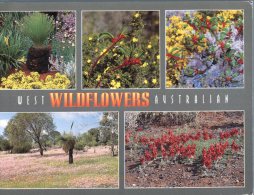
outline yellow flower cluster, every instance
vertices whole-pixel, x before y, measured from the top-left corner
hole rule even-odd
[[[241,15],[243,14],[241,10],[224,10],[217,14],[217,17],[221,17],[225,20],[223,21],[234,20],[236,16]]]
[[[59,73],[56,73],[55,76],[48,75],[45,80],[46,81],[40,80],[40,74],[37,72],[31,72],[30,75],[25,75],[24,71],[19,71],[17,72],[12,74],[7,77],[8,78],[3,77],[1,80],[0,89],[68,89],[70,84],[70,80],[68,79],[66,75],[63,75]]]
[[[200,36],[192,26],[185,21],[183,21],[181,17],[177,16],[173,16],[169,19],[171,24],[166,28],[166,40],[167,46],[166,44],[167,54],[167,78],[166,76],[167,81],[166,83],[169,88],[177,84],[180,77],[181,71],[186,68],[190,57],[192,57],[194,51],[198,53],[202,52],[208,48],[206,38],[204,37],[201,38]],[[202,43],[197,45],[197,42]],[[195,17],[202,17],[202,15]]]
[[[111,85],[111,89],[116,89],[121,87],[121,83],[114,80],[113,79],[110,83]]]
[[[240,10],[226,10],[222,11],[217,14],[217,18],[219,18],[223,21],[221,22],[219,22],[217,26],[218,28],[218,30],[223,30],[221,29],[230,27],[231,23],[231,21],[235,20],[239,15],[243,15],[242,11]]]
[[[187,66],[187,62],[188,62],[187,58],[183,57],[189,55],[189,51],[185,48],[186,39],[191,39],[191,36],[193,29],[190,25],[183,21],[182,21],[180,17],[176,16],[172,16],[170,19],[170,24],[166,29],[166,41],[167,45],[166,46],[167,52],[171,57],[168,58],[167,63],[167,80],[171,82],[167,82],[167,87],[171,87],[172,84],[176,84],[177,80],[179,80],[180,71]],[[176,55],[176,58],[171,58]]]

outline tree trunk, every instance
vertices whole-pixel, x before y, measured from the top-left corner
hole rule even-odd
[[[114,144],[112,144],[111,147],[112,156],[114,157],[115,156],[114,149]]]
[[[69,164],[73,164],[73,149],[69,149]]]
[[[40,151],[40,155],[43,156],[43,148],[41,146]]]
[[[48,46],[44,46],[46,47],[35,48],[37,47],[31,47],[28,52],[27,58],[27,62],[26,63],[29,70],[36,71],[40,73],[44,73],[48,72],[48,66],[50,65],[49,61],[50,53],[50,47]]]
[[[112,131],[111,136],[111,143],[112,141],[111,148],[112,156],[114,157],[115,156],[114,151],[114,133]]]
[[[43,156],[43,148],[41,144],[39,143],[38,143],[40,150],[40,155]]]

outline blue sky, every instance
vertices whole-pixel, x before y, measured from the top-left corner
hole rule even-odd
[[[52,114],[54,121],[55,126],[56,124],[56,130],[62,133],[65,131],[66,132],[70,132],[70,128],[73,121],[74,121],[74,126],[73,124],[72,132],[74,135],[78,135],[79,133],[83,133],[87,131],[92,128],[100,126],[99,125],[99,123],[102,117],[103,112],[58,112],[52,113]],[[9,112],[11,113],[0,113],[0,135],[2,135],[4,130],[4,129],[8,123],[8,121],[17,113],[13,113]]]

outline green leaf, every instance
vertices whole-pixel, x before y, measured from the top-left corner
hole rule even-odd
[[[100,39],[111,39],[115,37],[110,33],[108,32],[102,32],[104,33],[100,33],[98,37]]]
[[[229,69],[226,70],[226,75],[229,76],[227,75],[231,75],[231,70]]]
[[[115,48],[115,49],[119,51],[123,54],[125,55],[123,56],[127,56],[127,54],[124,48],[123,48],[119,46]]]
[[[217,25],[216,27],[215,25],[211,27],[211,30],[215,31],[217,29]]]
[[[206,37],[204,36],[206,35],[202,34],[200,35],[200,39],[202,39]]]
[[[226,43],[225,46],[225,48],[229,49],[230,48],[230,44],[228,43]]]

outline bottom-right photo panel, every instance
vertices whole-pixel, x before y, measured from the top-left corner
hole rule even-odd
[[[208,111],[201,112],[125,112],[125,188],[159,188],[210,187],[244,187],[245,164],[244,163],[245,154],[244,149],[244,111]]]

